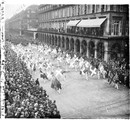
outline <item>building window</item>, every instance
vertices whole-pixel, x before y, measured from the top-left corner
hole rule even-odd
[[[91,5],[88,5],[88,13],[91,13]]]
[[[56,17],[57,19],[58,17],[58,10],[55,11]]]
[[[116,11],[119,12],[120,12],[120,5],[116,5]]]
[[[92,13],[95,13],[95,5],[92,5]]]
[[[104,12],[104,5],[101,5],[101,12]]]
[[[114,21],[113,28],[114,31],[113,32],[114,35],[118,35],[119,33],[119,21]]]
[[[72,7],[70,7],[69,10],[69,16],[72,16]]]
[[[105,11],[108,11],[108,5],[103,6],[105,7]]]
[[[83,12],[82,9],[83,11],[83,6],[81,4],[80,7],[80,15],[84,14],[83,13]]]
[[[96,12],[100,12],[100,6],[98,5],[96,5]]]
[[[86,12],[86,5],[83,5],[83,14],[87,13]]]
[[[85,5],[81,5],[81,15],[84,15],[85,13]]]
[[[114,6],[112,5],[110,5],[110,10],[113,11],[114,10]]]
[[[123,12],[123,5],[120,5],[120,12]]]
[[[67,17],[67,8],[65,8],[65,17]]]
[[[112,35],[120,35],[118,36],[122,35],[122,20],[120,19],[113,19],[112,24]]]
[[[67,17],[69,17],[69,8],[67,8]]]
[[[80,5],[77,5],[77,10],[79,16],[80,14]]]
[[[74,16],[76,16],[76,6],[74,6]]]
[[[78,4],[76,7],[76,15],[78,15]]]
[[[85,14],[87,14],[87,5],[85,5]]]
[[[114,7],[114,11],[117,11],[117,5],[112,6]]]
[[[72,16],[74,16],[75,9],[74,8],[76,7],[72,6]]]

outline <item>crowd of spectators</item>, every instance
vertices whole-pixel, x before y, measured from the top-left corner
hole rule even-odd
[[[25,63],[20,60],[17,56],[15,52],[10,49],[9,45],[7,45],[6,50],[6,65],[5,67],[6,71],[5,78],[6,76],[5,89],[5,101],[6,118],[59,118],[61,117],[59,112],[57,109],[55,101],[51,101],[45,90],[38,84],[36,84],[36,82],[29,73]],[[93,65],[98,68],[99,63],[102,62],[104,65],[105,69],[107,72],[107,78],[109,78],[109,71],[111,71],[115,75],[116,71],[118,73],[119,81],[120,79],[121,83],[129,87],[129,63],[126,59],[110,60],[107,62],[100,60],[92,58],[87,58],[85,55],[84,57],[79,55],[79,56],[88,61]],[[24,45],[28,44],[28,40],[27,43],[25,38],[23,41],[23,45]],[[16,41],[21,43],[22,42],[18,39],[14,40],[15,44],[16,42]],[[75,53],[71,53],[67,52],[72,55],[70,56],[73,57]]]
[[[10,42],[15,45],[20,44],[24,46],[26,46],[30,43],[33,44],[38,44],[40,43],[36,40],[30,37],[27,37],[23,35],[24,36],[16,35],[18,34],[14,35],[14,33],[9,33],[11,34],[7,34],[5,37],[6,41]]]
[[[85,28],[72,26],[67,28],[67,33],[70,33],[82,35],[89,35],[98,36],[102,36],[103,34],[103,29],[101,28]]]
[[[43,30],[44,31],[53,32],[66,33],[66,30],[62,27],[60,28],[40,28],[38,29],[42,31]]]
[[[60,113],[57,109],[56,102],[55,100],[53,101],[49,99],[49,95],[47,95],[46,90],[45,90],[38,84],[36,82],[32,77],[29,72],[26,65],[9,46],[11,46],[10,45],[6,43],[6,51],[5,56],[6,58],[5,67],[6,72],[5,75],[5,116],[7,118],[61,118]]]
[[[59,28],[39,28],[39,30],[43,31],[41,30],[51,32],[64,33],[68,33],[82,35],[86,35],[99,36],[103,36],[103,28],[102,27],[98,28],[88,28],[82,27],[71,26],[67,27],[67,29],[61,28],[63,27]]]

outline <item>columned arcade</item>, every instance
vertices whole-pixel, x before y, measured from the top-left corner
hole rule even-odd
[[[123,45],[122,42],[117,42],[116,40],[111,42],[110,42],[106,39],[97,39],[89,38],[77,37],[73,36],[61,35],[46,33],[38,33],[39,40],[44,43],[49,45],[52,46],[60,48],[65,51],[68,51],[73,52],[79,54],[83,56],[87,56],[88,58],[92,58],[101,59],[105,61],[108,61],[108,59],[116,59],[121,56],[123,56],[123,51],[125,51],[122,47],[124,46],[121,46],[126,44],[124,43]]]

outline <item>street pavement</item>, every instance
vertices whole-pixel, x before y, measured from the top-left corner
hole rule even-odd
[[[44,81],[41,77],[40,79],[40,74],[38,70],[35,72],[31,72],[34,79],[39,78],[40,85],[46,90],[48,95],[51,100],[56,100],[56,104],[58,109],[60,112],[62,118],[73,119],[81,119],[79,118],[85,119],[83,118],[90,119],[95,119],[108,118],[112,119],[119,118],[128,119],[128,117],[130,112],[129,105],[129,89],[122,85],[120,85],[118,90],[116,89],[111,85],[109,85],[106,79],[97,79],[97,76],[91,77],[89,75],[89,80],[86,80],[85,77],[80,75],[79,72],[72,69],[68,69],[68,72],[64,73],[66,74],[66,79],[65,81],[61,81],[62,87],[61,93],[59,94],[58,92],[51,88],[51,82],[49,81],[44,82]],[[62,65],[62,68],[65,69],[65,65]]]

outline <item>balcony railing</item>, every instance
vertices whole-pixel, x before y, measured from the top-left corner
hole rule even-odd
[[[45,28],[47,29],[38,29],[38,32],[45,33],[55,34],[62,35],[73,36],[78,37],[82,37],[87,38],[85,37],[92,38],[100,38],[107,39],[108,37],[107,36],[103,36],[103,32],[98,34],[91,33],[77,32],[73,31],[75,30],[69,30],[59,29],[55,29],[51,28],[49,29]]]
[[[85,36],[99,36],[97,37],[101,36],[102,38],[103,34],[103,30],[102,29],[96,30],[91,30],[87,31],[81,30],[70,29],[66,29],[66,30],[62,28],[58,29],[50,28],[49,29],[45,28],[46,29],[38,29],[41,31],[51,32],[58,33],[71,34],[79,35],[82,36],[82,35]]]

